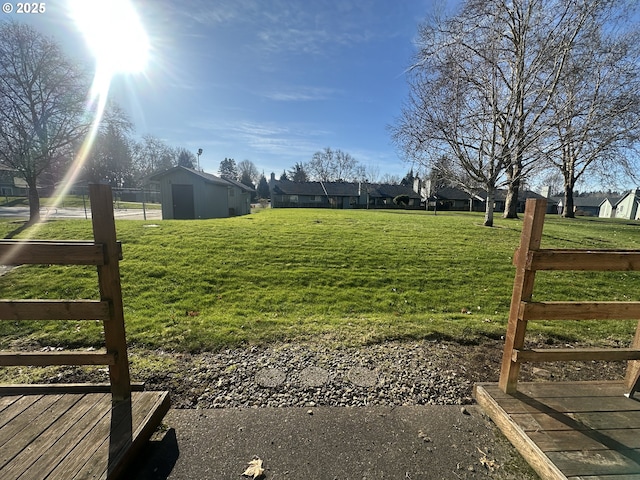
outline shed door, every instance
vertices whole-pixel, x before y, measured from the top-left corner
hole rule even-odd
[[[172,184],[173,219],[194,219],[195,215],[194,200],[193,185]]]

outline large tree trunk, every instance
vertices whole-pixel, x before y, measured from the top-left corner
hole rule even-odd
[[[485,217],[483,225],[485,226],[492,227],[493,225],[494,210],[494,206],[495,188],[487,189],[487,193],[485,213]]]
[[[573,186],[572,182],[565,182],[564,193],[564,206],[562,216],[566,218],[575,218],[574,206],[573,195]]]
[[[517,211],[520,182],[520,166],[514,165],[507,170],[508,182],[508,188],[505,203],[505,207],[503,215],[503,218],[515,219],[518,218]]]
[[[35,180],[33,182],[29,181],[27,183],[29,188],[28,193],[30,216],[28,223],[32,224],[36,223],[40,221],[40,201],[38,192],[36,187]]]

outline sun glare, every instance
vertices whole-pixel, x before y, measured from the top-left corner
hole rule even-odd
[[[95,57],[99,69],[109,72],[111,75],[119,73],[137,73],[143,71],[147,64],[150,46],[148,37],[136,11],[128,0],[70,0],[69,4],[72,17],[75,23],[84,36],[88,46]]]
[[[56,192],[56,199],[63,197],[79,175],[91,149],[101,123],[107,101],[112,80],[115,75],[141,73],[145,68],[149,59],[150,42],[142,23],[130,0],[67,0],[70,18],[84,37],[88,47],[95,58],[95,72],[87,107],[93,117],[92,125],[73,161],[71,166]]]

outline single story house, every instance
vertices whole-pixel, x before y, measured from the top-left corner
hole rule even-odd
[[[446,187],[437,190],[429,199],[429,209],[433,210],[437,203],[437,210],[477,211],[480,212],[485,211],[485,206],[487,195],[486,191],[482,190],[475,193],[470,193],[454,187]],[[517,213],[523,213],[527,198],[544,198],[540,195],[530,190],[520,190],[518,197]],[[503,189],[497,189],[494,194],[494,212],[500,212],[504,211],[506,203],[507,190]]]
[[[616,210],[616,206],[622,197],[618,196],[612,196],[604,198],[599,207],[599,211],[598,216],[602,218],[615,218]]]
[[[588,216],[600,216],[600,209],[605,197],[601,195],[587,195],[585,196],[573,196],[574,212],[575,215]],[[561,197],[552,197],[557,206],[557,213],[562,214],[565,205],[563,196]]]
[[[25,181],[17,175],[18,172],[13,168],[0,164],[0,195],[5,196],[27,196],[28,192],[28,187]]]
[[[401,208],[393,202],[397,196],[405,196],[408,200],[407,208],[420,209],[420,196],[409,187],[399,185],[375,184],[360,182],[295,182],[287,180],[276,180],[273,173],[269,182],[271,202],[271,208],[334,208],[339,209],[362,208]]]
[[[533,191],[520,189],[518,195],[516,210],[517,213],[524,213],[527,199],[533,198],[538,199],[544,198],[544,196]],[[494,211],[500,212],[504,212],[506,205],[506,199],[508,190],[504,189],[499,189],[495,191],[494,200]],[[486,198],[486,194],[482,191],[482,195]]]
[[[158,182],[159,186],[163,219],[196,219],[221,218],[249,214],[251,209],[250,202],[253,190],[239,182],[181,166],[177,166],[151,175],[148,179],[149,182]]]
[[[429,209],[461,211],[484,211],[484,204],[485,200],[481,195],[470,193],[455,187],[445,187],[436,190],[428,199],[429,205]]]
[[[623,195],[615,205],[615,218],[621,218],[633,220],[640,220],[640,189],[634,189]]]

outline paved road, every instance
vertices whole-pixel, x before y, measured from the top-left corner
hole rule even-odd
[[[40,210],[42,218],[73,218],[80,219],[91,218],[91,213],[90,209],[85,210],[82,208],[48,208],[44,207]],[[0,217],[25,218],[29,217],[29,207],[0,207]],[[142,209],[114,209],[114,216],[118,219],[144,219],[144,213]],[[158,219],[162,219],[162,214],[160,209],[146,210],[146,220]]]

